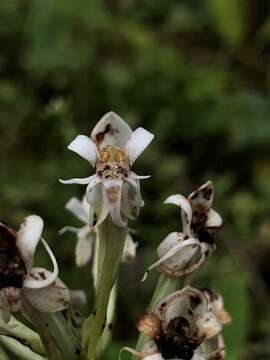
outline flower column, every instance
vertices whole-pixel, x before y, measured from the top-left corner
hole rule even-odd
[[[153,135],[141,127],[133,132],[127,124],[115,113],[109,111],[96,125],[91,134],[91,138],[80,135],[67,147],[89,161],[91,165],[95,167],[96,173],[89,177],[83,179],[61,180],[61,182],[69,184],[88,184],[86,191],[86,198],[89,204],[89,225],[90,229],[98,228],[100,242],[99,246],[97,288],[95,304],[94,309],[90,317],[86,320],[84,328],[84,345],[86,349],[88,359],[94,360],[97,344],[103,330],[110,293],[113,286],[121,258],[127,233],[128,219],[132,220],[137,217],[143,204],[140,192],[140,179],[145,177],[138,176],[130,170],[134,162],[153,139]]]

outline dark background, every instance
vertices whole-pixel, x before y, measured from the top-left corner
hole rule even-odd
[[[77,134],[89,134],[94,125],[105,112],[113,110],[123,117],[133,129],[141,125],[156,135],[155,140],[134,166],[139,174],[152,174],[152,178],[142,182],[142,192],[146,204],[138,220],[130,225],[139,231],[135,238],[140,244],[136,261],[131,265],[124,265],[120,275],[118,307],[114,333],[115,337],[106,359],[116,359],[120,346],[133,344],[137,336],[135,324],[149,302],[158,274],[154,272],[144,284],[139,283],[144,270],[156,257],[155,248],[170,231],[181,231],[179,212],[174,207],[161,204],[172,193],[187,194],[207,180],[212,179],[216,187],[215,207],[224,217],[226,224],[217,237],[217,251],[193,282],[199,287],[212,286],[223,293],[227,307],[232,314],[233,322],[224,330],[229,360],[270,359],[269,346],[270,323],[269,304],[270,269],[269,265],[270,247],[270,101],[269,92],[270,27],[269,1],[263,0],[177,0],[158,1],[150,0],[9,0],[0,2],[0,165],[0,204],[1,218],[16,228],[27,214],[36,213],[44,218],[46,225],[44,235],[57,255],[63,280],[72,288],[84,288],[89,292],[92,283],[90,267],[76,269],[74,262],[75,237],[71,234],[59,237],[57,232],[63,225],[80,225],[64,208],[65,203],[72,195],[83,196],[84,186],[59,184],[58,178],[82,177],[89,176],[89,164],[65,148]],[[48,265],[41,252],[36,261]]]

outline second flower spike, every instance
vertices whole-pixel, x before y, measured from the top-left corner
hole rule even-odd
[[[127,226],[128,219],[135,219],[138,215],[140,209],[143,205],[143,201],[140,193],[140,179],[148,177],[137,175],[131,171],[131,167],[135,161],[150,143],[153,139],[154,135],[142,128],[138,128],[133,132],[123,119],[113,112],[109,112],[102,117],[93,130],[90,137],[83,135],[78,135],[67,148],[77,153],[88,161],[95,168],[96,172],[94,175],[82,179],[60,180],[64,184],[82,184],[87,185],[86,194],[87,201],[90,205],[90,227],[93,228],[103,222],[109,214],[114,224],[120,227]]]

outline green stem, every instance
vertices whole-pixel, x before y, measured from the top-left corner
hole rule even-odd
[[[106,314],[111,291],[115,281],[121,258],[124,246],[124,244],[127,232],[127,228],[120,228],[114,225],[109,216],[99,227],[99,254],[98,259],[99,263],[98,268],[97,287],[95,303],[93,312],[85,322],[83,334],[83,343],[86,350],[87,348],[87,360],[95,360],[98,342],[102,334],[106,321]]]
[[[167,276],[163,274],[160,275],[160,276],[151,300],[149,307],[149,311],[153,311],[155,307],[161,299],[173,292],[177,290],[178,288],[182,286],[182,282],[177,278],[172,278]],[[138,340],[136,347],[136,351],[141,351],[148,339],[147,336],[142,333],[141,333]],[[136,360],[136,356],[132,355],[132,360]]]

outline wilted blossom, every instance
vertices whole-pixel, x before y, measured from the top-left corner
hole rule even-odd
[[[128,219],[135,219],[138,215],[140,209],[143,205],[143,201],[141,197],[139,179],[148,178],[144,176],[139,176],[131,171],[131,167],[135,161],[150,143],[154,136],[149,132],[142,128],[138,128],[133,132],[123,119],[113,112],[109,112],[102,117],[93,130],[90,137],[83,135],[78,135],[71,143],[67,149],[74,151],[88,161],[95,169],[95,174],[84,179],[59,180],[63,183],[68,184],[87,184],[86,195],[87,200],[90,205],[89,223],[91,228],[101,224],[109,214],[114,224],[120,227],[126,226]]]
[[[38,216],[32,215],[27,217],[21,225],[19,231],[16,231],[4,224],[0,222],[0,257],[1,261],[0,266],[0,316],[6,323],[10,320],[11,313],[20,310],[23,306],[25,300],[33,306],[40,312],[51,313],[60,311],[67,307],[70,301],[70,297],[68,289],[58,277],[58,268],[56,260],[45,240],[41,238],[43,227],[43,220]],[[34,253],[40,239],[49,255],[53,264],[53,272],[49,271],[43,268],[33,266]]]
[[[84,225],[79,228],[68,226],[65,227],[60,230],[60,235],[67,231],[75,232],[77,236],[77,242],[75,250],[75,260],[77,266],[83,266],[87,264],[90,260],[92,256],[93,252],[93,248],[98,240],[98,233],[96,228],[90,228],[89,223],[89,211],[90,207],[86,199],[86,195],[80,201],[77,197],[73,197],[67,202],[65,206],[67,210],[68,210],[80,220]],[[137,245],[134,241],[131,235],[128,233],[126,238],[123,252],[122,257],[122,262],[131,262],[135,258]]]
[[[224,348],[216,348],[210,353],[204,352],[204,343],[210,339],[218,335],[222,328],[222,324],[210,309],[208,301],[205,295],[200,291],[194,288],[188,286],[179,291],[173,293],[164,298],[159,302],[154,311],[145,315],[139,322],[137,326],[139,330],[151,339],[140,352],[133,352],[140,358],[147,360],[199,360],[212,359],[212,356],[219,353]]]
[[[169,276],[178,277],[190,274],[201,267],[209,255],[215,250],[214,237],[215,232],[222,226],[222,218],[215,210],[211,208],[213,200],[214,192],[213,183],[208,181],[187,197],[179,194],[170,196],[165,202],[167,204],[175,204],[181,208],[181,215],[183,231],[170,233],[161,243],[157,250],[159,260],[149,267],[146,272],[144,279],[149,271],[155,268]]]

